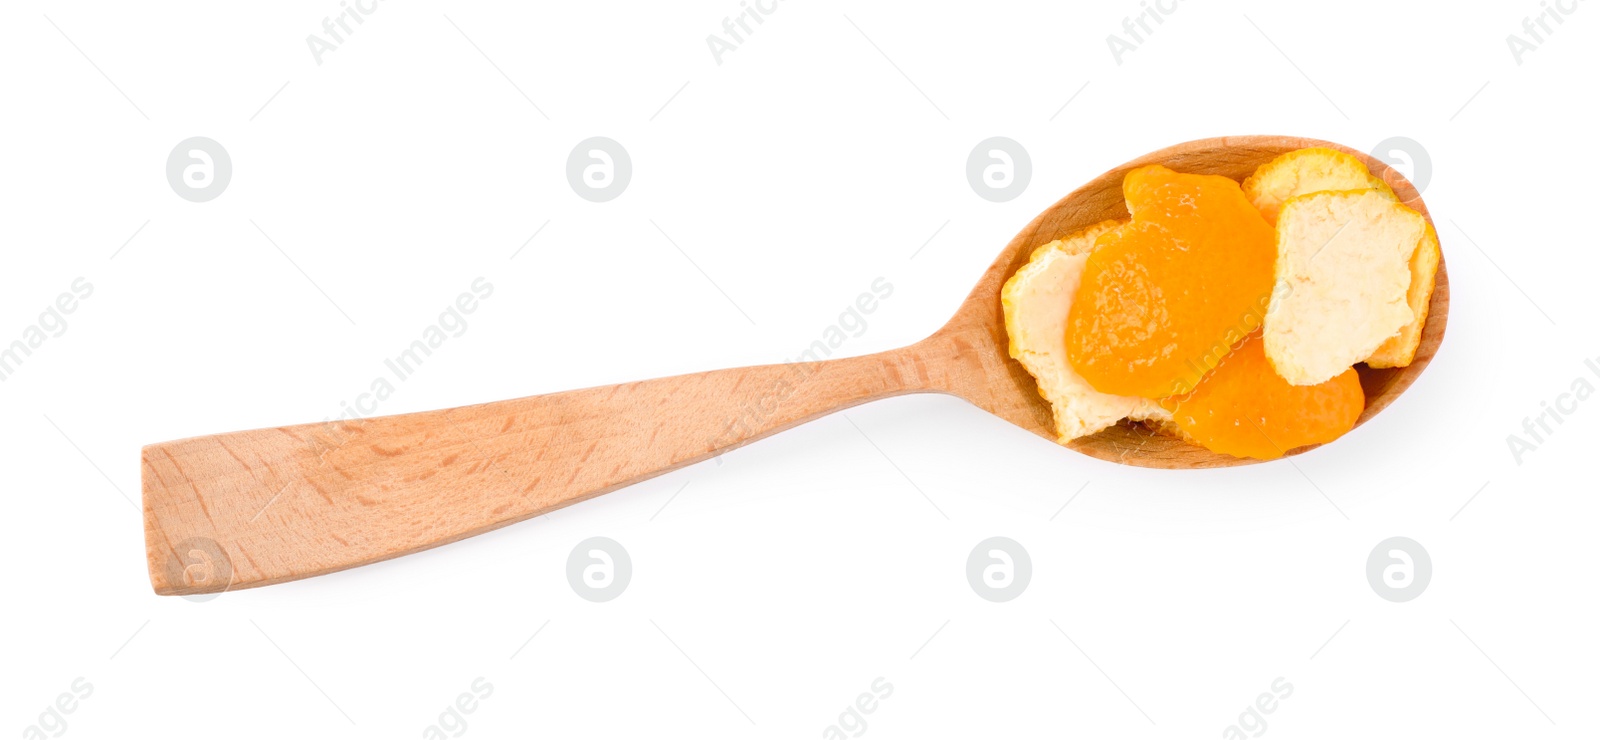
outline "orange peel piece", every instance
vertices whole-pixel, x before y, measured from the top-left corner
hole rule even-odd
[[[1051,404],[1057,440],[1063,444],[1100,431],[1127,418],[1160,424],[1170,421],[1170,414],[1154,400],[1099,393],[1073,371],[1066,357],[1065,338],[1068,311],[1089,254],[1095,249],[1097,237],[1121,226],[1124,222],[1107,220],[1036,248],[1027,262],[1005,284],[1000,294],[1010,353],[1035,379],[1041,396]]]
[[[1434,226],[1429,222],[1424,235],[1410,261],[1411,280],[1407,293],[1407,301],[1414,315],[1414,320],[1403,327],[1399,333],[1387,340],[1367,358],[1366,363],[1373,368],[1407,367],[1414,359],[1421,342],[1421,336],[1430,312],[1432,294],[1436,285],[1437,272],[1441,259],[1441,248]]]
[[[1242,189],[1247,198],[1258,208],[1269,223],[1275,225],[1282,205],[1292,197],[1320,191],[1370,189],[1378,190],[1393,200],[1397,199],[1387,183],[1371,174],[1365,164],[1352,155],[1329,148],[1315,147],[1288,152],[1261,166],[1243,181]]]
[[[1347,153],[1328,148],[1316,147],[1288,152],[1261,166],[1243,182],[1242,190],[1270,223],[1276,224],[1284,203],[1298,196],[1324,191],[1375,190],[1392,200],[1398,199],[1386,182],[1372,175],[1361,160]],[[1441,257],[1439,241],[1433,226],[1429,224],[1409,262],[1411,276],[1406,298],[1414,318],[1364,360],[1372,368],[1405,367],[1413,361],[1429,314],[1431,298]]]
[[[1278,458],[1297,448],[1330,442],[1352,429],[1364,408],[1365,400],[1357,372],[1352,368],[1318,385],[1292,386],[1276,373],[1266,356],[1260,332],[1249,336],[1189,395],[1166,400],[1163,404],[1173,411],[1174,422],[1185,439],[1220,453],[1266,460]]]
[[[1069,361],[1079,374],[1101,393],[1157,399],[1190,393],[1235,344],[1260,327],[1271,299],[1276,248],[1274,232],[1234,180],[1219,176],[1180,174],[1158,164],[1131,170],[1124,178],[1123,189],[1132,221],[1100,237],[1086,264],[1069,313],[1066,342]]]
[[[1294,385],[1316,385],[1370,356],[1382,345],[1416,320],[1406,298],[1412,278],[1409,264],[1428,228],[1426,220],[1415,212],[1373,190],[1317,192],[1292,198],[1284,204],[1277,227],[1278,243],[1277,284],[1264,325],[1266,353],[1281,376]]]

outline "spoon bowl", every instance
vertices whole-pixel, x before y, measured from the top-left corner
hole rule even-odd
[[[1388,164],[1369,155],[1335,143],[1313,139],[1278,136],[1234,136],[1191,141],[1151,153],[1106,172],[1058,201],[1020,232],[987,271],[951,321],[928,342],[959,334],[963,343],[995,356],[994,364],[1004,364],[1017,392],[980,398],[973,392],[959,393],[990,412],[1054,441],[1050,405],[1038,395],[1033,377],[1010,356],[999,293],[1006,280],[1026,263],[1035,248],[1107,219],[1128,219],[1122,188],[1125,173],[1142,166],[1161,165],[1182,173],[1217,175],[1240,181],[1252,174],[1256,168],[1282,154],[1304,148],[1325,147],[1355,156],[1390,186],[1401,203],[1433,221],[1416,188]],[[1068,448],[1102,460],[1149,468],[1207,468],[1254,464],[1265,461],[1217,453],[1135,423],[1125,422],[1069,443]],[[1415,381],[1437,352],[1444,334],[1449,306],[1449,282],[1441,256],[1429,313],[1415,357],[1407,367],[1380,369],[1356,365],[1367,403],[1355,426],[1359,427],[1386,408]],[[1305,453],[1316,445],[1290,450],[1286,456]]]
[[[873,355],[714,371],[439,410],[228,433],[147,445],[141,456],[146,553],[152,585],[158,594],[199,594],[266,585],[319,575],[431,548],[546,513],[708,458],[843,408],[906,393],[940,392],[954,395],[1053,442],[1051,411],[1028,372],[1009,356],[999,290],[1036,247],[1106,219],[1128,217],[1121,192],[1123,175],[1133,168],[1158,163],[1181,172],[1243,178],[1277,155],[1307,147],[1329,147],[1355,155],[1391,186],[1401,201],[1426,217],[1427,211],[1413,185],[1380,160],[1329,142],[1290,137],[1246,136],[1199,140],[1160,150],[1113,169],[1073,192],[1039,215],[1002,251],[946,326],[918,344]],[[1126,422],[1067,445],[1069,449],[1101,460],[1152,468],[1202,468],[1252,464]],[[1409,367],[1380,370],[1358,366],[1367,402],[1358,426],[1382,411],[1415,380],[1438,350],[1448,314],[1448,280],[1442,262],[1421,344]]]

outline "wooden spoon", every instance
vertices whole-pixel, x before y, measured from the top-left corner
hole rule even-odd
[[[148,565],[158,594],[195,594],[258,586],[323,574],[419,551],[482,533],[645,480],[847,407],[901,394],[937,391],[954,395],[1052,441],[1051,414],[1030,375],[1010,357],[998,291],[1035,247],[1102,220],[1127,216],[1120,185],[1128,169],[1151,164],[1241,180],[1276,155],[1306,147],[1330,147],[1354,154],[1391,185],[1403,203],[1428,215],[1415,187],[1380,160],[1328,142],[1292,137],[1246,136],[1199,140],[1153,152],[1103,174],[1041,213],[1004,249],[951,320],[931,337],[911,346],[868,356],[714,371],[435,411],[221,434],[150,445],[141,451]],[[1070,444],[1069,449],[1103,460],[1154,468],[1202,468],[1255,463],[1214,452],[1126,423]],[[1442,263],[1422,343],[1411,366],[1386,370],[1358,368],[1368,401],[1358,426],[1385,408],[1416,379],[1437,351],[1445,328],[1449,289]]]

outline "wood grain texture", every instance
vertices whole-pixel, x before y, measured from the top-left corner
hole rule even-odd
[[[947,325],[916,345],[870,356],[716,371],[427,412],[221,434],[151,445],[143,448],[142,469],[147,555],[152,584],[159,594],[194,594],[259,586],[323,574],[445,544],[581,501],[704,459],[838,410],[885,397],[914,392],[950,393],[1050,440],[1050,411],[1029,374],[1008,356],[999,288],[1037,246],[1104,219],[1127,217],[1121,194],[1122,175],[1132,167],[1160,163],[1179,171],[1242,178],[1276,155],[1308,146],[1330,146],[1361,157],[1410,206],[1428,215],[1414,187],[1379,160],[1328,142],[1286,137],[1254,136],[1201,140],[1155,152],[1104,174],[1046,210],[1009,243]],[[1069,446],[1080,453],[1120,463],[1162,468],[1218,467],[1256,462],[1220,455],[1135,425],[1119,425]],[[1369,399],[1361,423],[1382,410],[1412,383],[1438,350],[1448,311],[1448,281],[1442,262],[1422,345],[1409,368],[1359,371]]]

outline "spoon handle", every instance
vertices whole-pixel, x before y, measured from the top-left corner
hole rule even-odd
[[[927,371],[913,347],[863,357],[713,371],[434,411],[219,434],[150,445],[142,450],[143,495],[148,562],[153,586],[158,594],[195,594],[259,586],[318,575],[411,553],[495,529],[665,473],[837,410],[876,399],[929,388]]]

